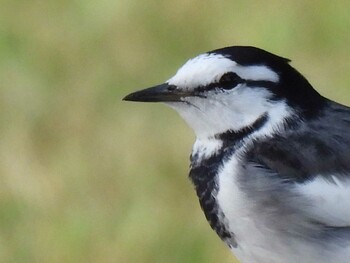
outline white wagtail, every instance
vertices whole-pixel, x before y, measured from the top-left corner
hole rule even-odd
[[[350,109],[320,95],[300,73],[290,66],[289,60],[254,47],[232,46],[204,53],[190,60],[181,67],[174,76],[163,84],[130,94],[123,100],[147,102],[163,102],[175,109],[195,132],[196,138],[191,156],[190,178],[194,185],[202,208],[209,223],[219,236],[230,248],[242,263],[350,263]]]

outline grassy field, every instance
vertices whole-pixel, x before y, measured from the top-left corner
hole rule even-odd
[[[176,113],[161,105],[147,105],[122,102],[122,97],[131,91],[159,83],[170,77],[184,61],[202,52],[229,45],[254,45],[292,59],[294,64],[322,94],[350,105],[350,5],[344,1],[193,1],[89,0],[52,0],[46,1],[0,0],[0,258],[0,262],[19,263],[49,262],[54,263],[98,262],[139,263],[195,263],[234,262],[234,258],[207,225],[187,176],[189,163],[188,158],[194,138],[193,134]]]

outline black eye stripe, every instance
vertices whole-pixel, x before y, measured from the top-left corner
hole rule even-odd
[[[229,72],[222,75],[222,76],[218,82],[212,83],[209,84],[205,86],[201,86],[196,89],[197,92],[201,92],[206,91],[217,89],[228,90],[235,88],[238,84],[244,83],[249,87],[253,88],[258,87],[273,88],[278,84],[274,82],[266,80],[247,80],[243,79],[233,72]]]
[[[278,85],[276,84],[278,83],[272,82],[274,81],[260,80],[249,80],[245,81],[245,82],[248,87],[253,87],[251,88],[258,87],[272,88]]]
[[[245,80],[239,77],[236,73],[232,72],[228,72],[224,74],[223,74],[219,81],[214,83],[211,83],[205,86],[201,86],[197,88],[198,93],[199,92],[211,90],[218,88],[219,88],[227,90],[235,88],[238,84],[246,82],[245,81]]]

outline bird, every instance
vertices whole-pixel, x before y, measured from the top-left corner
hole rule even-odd
[[[241,263],[350,263],[350,108],[326,98],[314,89],[307,79],[292,66],[290,60],[253,46],[230,46],[203,53],[189,60],[168,80],[161,84],[129,94],[122,100],[140,102],[162,102],[176,110],[194,132],[196,137],[191,153],[189,178],[192,182],[205,216],[211,227]]]

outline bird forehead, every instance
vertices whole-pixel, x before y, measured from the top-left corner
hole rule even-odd
[[[233,70],[237,63],[221,55],[215,54],[202,54],[198,56],[187,61],[168,82],[169,84],[184,88],[194,88],[200,86],[204,86],[214,82],[218,81],[222,74]]]
[[[222,75],[228,72],[234,72],[243,79],[250,80],[259,80],[277,82],[279,81],[279,75],[266,65],[252,65],[244,66],[227,57],[220,54],[210,53],[206,53],[198,56],[187,61],[177,72],[174,76],[166,82],[172,85],[189,89],[209,85],[207,84],[218,82]]]

